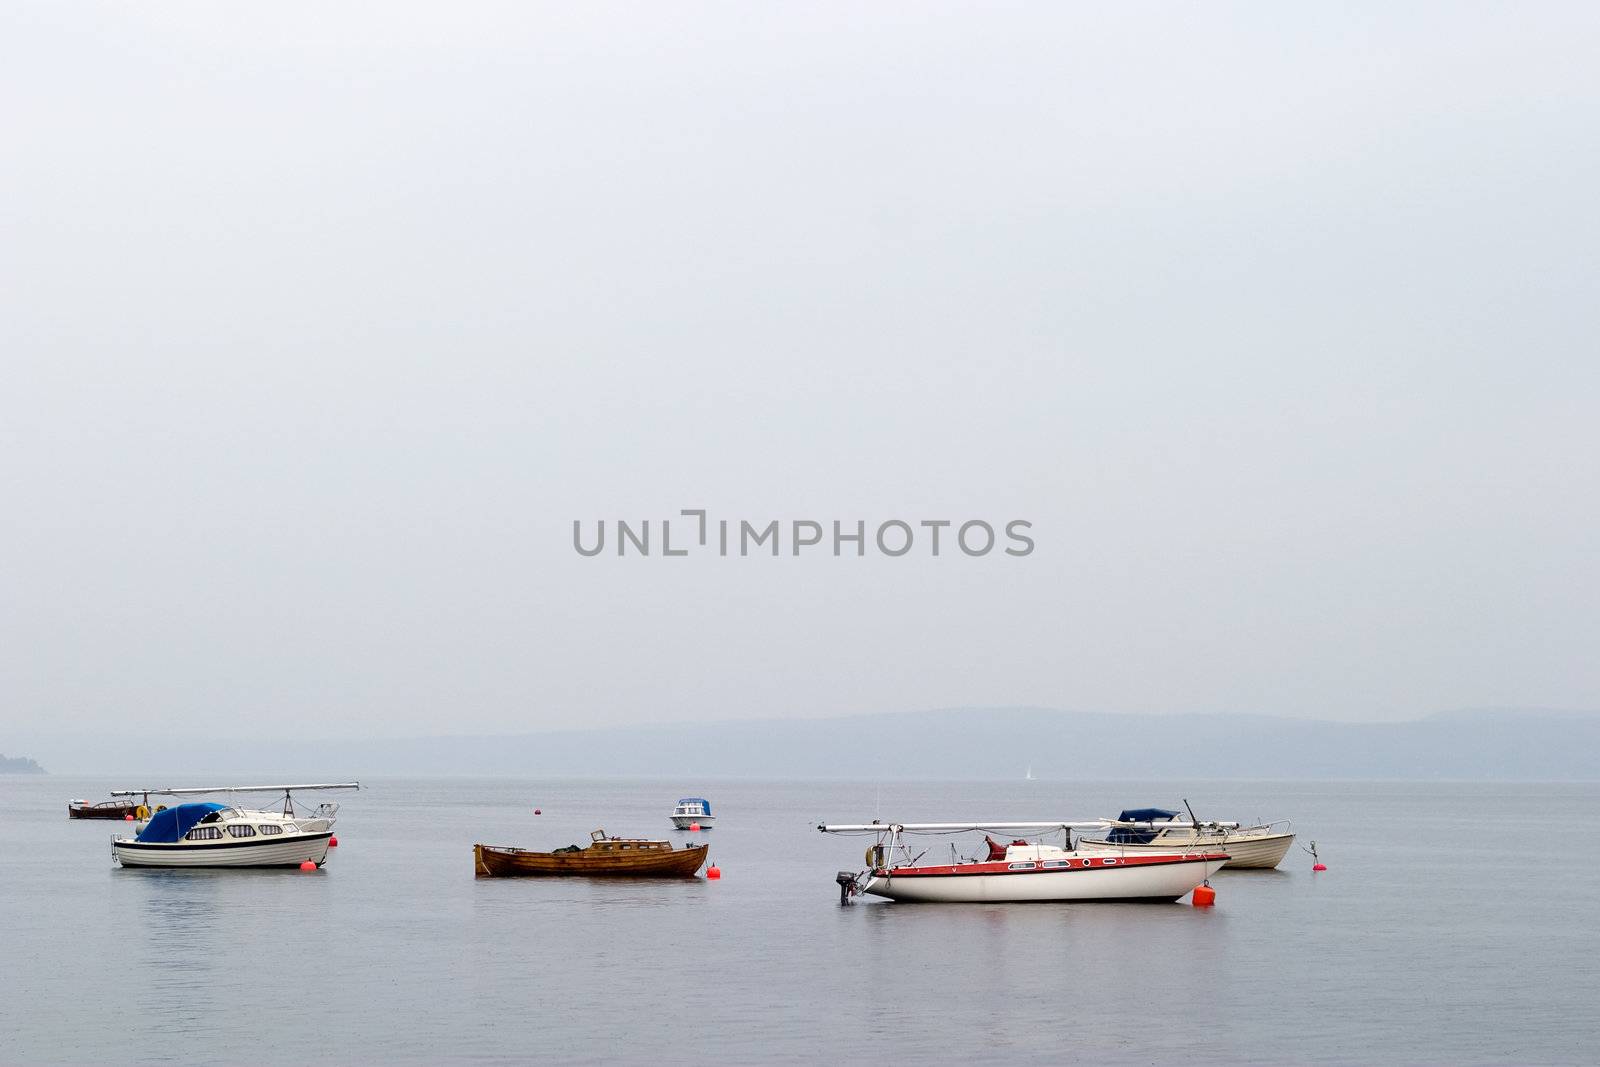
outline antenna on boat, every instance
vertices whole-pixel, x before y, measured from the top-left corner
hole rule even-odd
[[[1189,813],[1193,827],[1197,832],[1199,829],[1199,823],[1193,812],[1192,808],[1186,798],[1184,798],[1183,802]]]

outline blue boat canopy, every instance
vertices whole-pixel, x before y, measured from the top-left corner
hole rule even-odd
[[[212,802],[197,802],[177,805],[155,813],[148,822],[145,828],[135,839],[140,842],[174,843],[182,839],[186,833],[210,813],[226,809],[226,805]]]
[[[682,798],[677,802],[681,806],[691,804],[699,804],[707,815],[711,815],[711,806],[709,801],[703,798],[691,797],[689,798]]]
[[[1175,818],[1178,813],[1170,810],[1153,808],[1123,810],[1118,817],[1119,822],[1164,822]],[[1157,836],[1153,830],[1133,829],[1125,827],[1114,827],[1107,836],[1107,842],[1123,844],[1148,844]]]
[[[1118,817],[1118,821],[1131,822],[1154,822],[1167,821],[1176,817],[1179,812],[1155,808],[1144,808],[1123,810]]]

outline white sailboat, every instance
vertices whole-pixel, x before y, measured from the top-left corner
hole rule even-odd
[[[1104,829],[1104,820],[1076,822],[1011,822],[892,824],[821,824],[817,828],[824,833],[870,835],[877,839],[866,853],[867,869],[859,874],[842,870],[837,877],[843,903],[858,892],[906,902],[1011,902],[1034,901],[1077,902],[1108,901],[1173,902],[1201,884],[1227,862],[1228,854],[1213,850],[1172,850],[1129,856],[1085,852],[1070,847],[1074,829]],[[913,854],[906,834],[956,834],[974,831],[1009,831],[1046,835],[1061,832],[1064,848],[1018,838],[1005,845],[986,836],[987,855],[973,858],[958,856],[954,842],[949,863],[922,863],[926,850]]]
[[[294,810],[291,792],[359,788],[357,783],[271,786],[237,786],[197,789],[125,790],[113,795],[141,796],[144,818],[135,824],[135,837],[113,837],[112,848],[116,861],[124,867],[199,868],[241,868],[322,866],[328,857],[337,805],[324,803],[312,816],[299,816]],[[249,809],[211,801],[188,802],[148,811],[150,796],[261,792],[283,792],[285,801],[281,811]]]

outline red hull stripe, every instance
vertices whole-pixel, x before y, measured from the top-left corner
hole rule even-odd
[[[873,873],[893,877],[1058,874],[1096,870],[1224,861],[1231,858],[1224,853],[1172,856],[1092,857],[1069,860],[1019,861],[973,863],[954,865],[881,869]],[[1061,865],[1043,866],[1044,862]]]

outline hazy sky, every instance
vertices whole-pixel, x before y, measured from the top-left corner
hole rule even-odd
[[[297,4],[66,4],[11,0],[0,15],[0,730],[121,724],[246,736],[267,716],[302,734],[413,733],[1015,704],[1121,711],[1223,711],[1386,720],[1462,706],[1600,707],[1600,364],[1596,351],[1600,233],[1600,6],[1573,5]],[[689,507],[734,520],[1031,520],[1033,555],[755,558],[581,558],[572,548],[572,520],[662,519]]]

